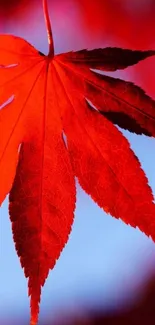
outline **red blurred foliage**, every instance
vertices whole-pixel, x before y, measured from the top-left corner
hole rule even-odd
[[[145,47],[151,44],[154,39],[155,25],[155,21],[154,17],[155,11],[155,1],[145,1],[147,2],[136,0],[132,1],[126,0],[103,0],[105,1],[99,0],[88,0],[76,1],[80,7],[81,18],[83,14],[83,23],[90,33],[92,34],[95,38],[96,34],[103,36],[105,34],[111,35],[115,38],[121,39],[131,44],[136,47]]]
[[[10,19],[18,19],[22,20],[25,15],[27,15],[28,11],[30,8],[30,3],[32,4],[33,1],[25,0],[0,0],[0,32],[3,33],[7,28],[7,24]]]
[[[28,8],[28,4],[30,4],[30,1],[26,0],[1,0],[0,3],[0,14],[3,15],[3,14],[5,15],[4,18],[7,19],[13,14],[18,13],[16,14],[20,14],[26,8]]]
[[[79,26],[82,25],[83,38],[91,38],[92,47],[96,47],[95,42],[96,39],[103,41],[108,39],[112,40],[115,46],[120,46],[125,48],[140,49],[151,49],[155,48],[155,1],[153,0],[100,0],[63,0],[63,4],[73,4],[77,7],[79,18]],[[23,15],[28,15],[28,12],[35,6],[41,5],[41,0],[0,0],[0,16],[3,16],[5,21],[14,16],[19,19],[22,19]],[[155,62],[153,58],[144,64],[138,66],[132,70],[139,85],[145,88],[150,95],[154,96],[155,90]],[[62,0],[48,0],[49,4],[60,7],[60,15],[61,13],[61,8]],[[87,47],[87,40],[86,45]]]
[[[102,37],[105,35],[110,35],[116,39],[123,40],[126,45],[130,45],[136,48],[140,49],[144,49],[151,46],[154,40],[155,28],[155,21],[154,17],[155,13],[155,1],[153,0],[142,1],[136,0],[95,0],[64,0],[63,2],[67,3],[74,4],[79,8],[80,17],[81,21],[87,32],[91,34],[91,37],[96,38],[96,35],[100,35]],[[38,5],[39,1],[33,0],[0,0],[0,13],[7,13],[7,17],[12,13],[19,14],[19,9],[21,11],[26,9],[29,10],[32,5]],[[48,3],[53,4],[61,5],[62,0],[49,0]]]
[[[80,1],[76,0],[77,4],[79,5],[81,17],[81,22],[82,22],[85,35],[90,35],[92,42],[97,38],[103,40],[108,38],[112,39],[116,46],[121,45],[122,47],[136,49],[150,49],[155,48],[155,1],[123,0],[95,0],[84,0]],[[136,67],[134,71],[141,85],[153,96],[155,92],[155,67],[153,73],[154,61],[150,60],[142,66]]]
[[[138,48],[143,48],[147,47],[151,45],[154,39],[155,29],[155,21],[154,17],[155,13],[155,1],[153,0],[142,1],[136,0],[95,0],[65,0],[62,2],[68,3],[72,3],[78,6],[80,10],[81,21],[87,30],[87,33],[91,33],[91,36],[96,37],[96,35],[111,35],[115,38],[121,39],[125,41],[129,44]],[[38,5],[39,1],[33,0],[0,0],[0,13],[5,12],[9,18],[10,13],[18,14],[19,7],[21,10],[28,9],[34,4]],[[61,4],[61,0],[48,0],[49,4],[56,3],[59,5]]]

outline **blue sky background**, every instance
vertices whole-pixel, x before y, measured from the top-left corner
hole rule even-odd
[[[49,314],[54,316],[59,312],[60,308],[73,310],[79,307],[90,306],[97,309],[100,305],[106,310],[117,309],[121,305],[130,303],[138,295],[143,284],[151,275],[155,274],[155,247],[154,243],[137,229],[132,228],[104,213],[83,191],[77,183],[77,206],[75,214],[75,220],[70,239],[54,269],[50,274],[43,291],[41,307],[40,318],[46,320]],[[12,317],[19,319],[23,314],[25,319],[29,320],[29,301],[27,295],[27,281],[25,278],[16,254],[12,238],[11,229],[8,212],[8,202],[6,199],[0,210],[1,221],[0,219],[0,320],[7,320],[7,325],[12,325]],[[78,13],[76,6],[68,8],[68,14],[64,11],[65,21],[58,19],[58,13],[51,14],[53,25],[56,53],[89,46],[91,40],[83,37],[79,25],[77,35],[76,30],[77,26],[72,22],[77,19]],[[0,33],[11,33],[25,38],[43,52],[47,52],[47,40],[42,12],[40,8],[31,14],[29,20],[25,17],[23,22],[10,20]],[[133,135],[128,132],[124,132],[136,154],[139,158],[149,180],[149,182],[155,194],[155,172],[154,168],[155,156],[155,139]],[[96,39],[95,47],[103,47],[109,45],[116,45],[108,38],[103,41]],[[129,69],[116,75],[132,81],[132,70]]]

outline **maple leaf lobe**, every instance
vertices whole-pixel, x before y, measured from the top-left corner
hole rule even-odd
[[[91,50],[82,50],[75,52],[70,52],[66,55],[66,59],[73,63],[77,63],[87,65],[89,67],[105,71],[115,71],[119,69],[123,69],[136,64],[140,61],[144,59],[155,55],[155,51],[151,50],[146,51],[132,50],[113,47],[114,48],[109,47],[102,49],[102,48]]]

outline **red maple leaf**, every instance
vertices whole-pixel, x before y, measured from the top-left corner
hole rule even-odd
[[[5,104],[0,108],[0,203],[2,203],[8,193],[10,202],[9,209],[12,226],[13,235],[18,255],[28,281],[29,293],[31,300],[31,325],[36,324],[38,317],[41,288],[44,284],[49,272],[54,266],[68,238],[72,226],[76,200],[75,181],[76,175],[84,190],[92,197],[94,201],[108,213],[132,226],[137,227],[155,240],[154,220],[155,210],[152,193],[145,175],[127,140],[113,123],[117,124],[132,131],[155,136],[155,102],[145,94],[143,90],[131,83],[108,77],[92,71],[90,68],[107,71],[114,71],[118,69],[123,69],[155,54],[155,51],[135,51],[116,48],[95,49],[90,51],[84,50],[76,52],[71,52],[54,56],[53,41],[46,0],[43,0],[49,43],[49,55],[45,56],[24,40],[15,36],[5,35],[0,35],[0,105]],[[6,103],[10,95],[14,95],[13,99]]]

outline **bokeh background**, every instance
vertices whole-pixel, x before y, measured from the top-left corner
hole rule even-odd
[[[155,244],[141,232],[126,225],[103,212],[83,191],[77,182],[77,202],[73,229],[68,243],[54,269],[50,274],[43,290],[40,315],[40,325],[71,324],[104,324],[129,324],[137,324],[137,317],[141,317],[141,324],[151,325],[155,323],[155,275]],[[85,48],[95,48],[109,46],[115,46],[136,49],[155,49],[155,0],[50,0],[49,4],[53,30],[56,53]],[[14,248],[8,212],[8,200],[6,199],[0,211],[0,324],[5,325],[20,324],[27,325],[29,320],[29,301],[27,295],[27,281],[24,276]],[[9,33],[25,38],[41,51],[47,53],[48,47],[41,0],[16,0],[4,1],[0,0],[0,33]],[[155,194],[155,139],[123,132],[130,142],[144,169]],[[134,67],[130,67],[124,71],[111,74],[134,82],[141,86],[155,99],[155,58],[150,58]]]

